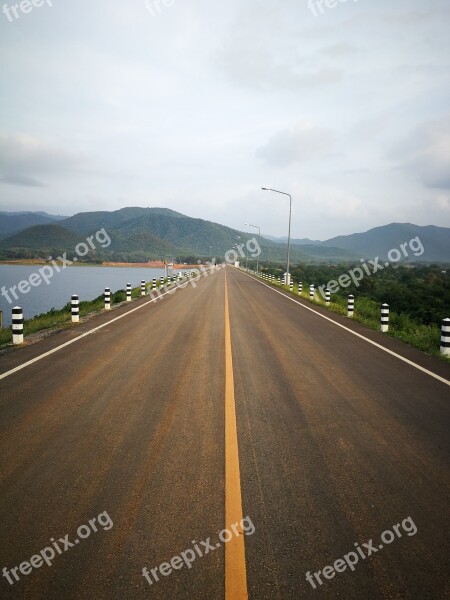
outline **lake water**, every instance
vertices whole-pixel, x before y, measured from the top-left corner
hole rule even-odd
[[[53,275],[49,280],[49,284],[42,280],[38,287],[32,287],[28,293],[22,294],[16,289],[17,300],[9,293],[12,303],[10,304],[4,295],[0,295],[0,308],[3,312],[3,323],[5,328],[11,324],[11,309],[15,306],[21,306],[24,311],[24,318],[28,319],[34,316],[48,311],[52,308],[59,309],[64,307],[70,300],[72,294],[78,294],[80,300],[92,300],[104,292],[105,287],[109,287],[112,293],[121,289],[126,289],[126,284],[131,283],[133,287],[138,287],[142,279],[148,282],[165,274],[163,269],[124,267],[117,267],[88,266],[84,267],[69,267],[59,272],[53,271]],[[31,274],[38,273],[42,265],[0,265],[0,292],[3,285],[7,290],[25,280],[29,280]]]

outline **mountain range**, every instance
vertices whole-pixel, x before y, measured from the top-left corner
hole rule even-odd
[[[304,239],[292,239],[291,244],[301,246],[304,251],[312,245],[318,248],[340,248],[358,256],[362,258],[372,258],[378,256],[383,259],[388,258],[389,251],[393,249],[400,249],[401,243],[408,243],[417,237],[424,248],[422,255],[416,257],[409,249],[409,255],[417,261],[430,263],[435,262],[446,263],[450,261],[450,228],[439,227],[434,225],[420,226],[408,223],[393,223],[373,228],[365,232],[336,237],[323,241]],[[270,235],[269,240],[283,244],[287,243],[287,238],[276,238]]]
[[[244,242],[253,235],[205,220],[192,218],[167,208],[151,208],[129,207],[114,211],[83,212],[70,217],[55,216],[44,213],[0,213],[0,258],[42,258],[66,251],[69,257],[77,244],[104,227],[112,242],[107,248],[96,247],[90,254],[89,259],[136,262],[158,259],[180,259],[217,256],[221,257],[236,244]],[[354,262],[362,258],[386,257],[390,249],[399,249],[401,244],[418,237],[424,250],[419,256],[409,250],[407,261],[450,263],[450,228],[431,226],[420,226],[404,223],[393,223],[360,233],[337,237],[324,241],[305,239],[291,239],[291,258],[293,262]],[[261,236],[262,255],[260,260],[284,261],[287,253],[286,238]]]

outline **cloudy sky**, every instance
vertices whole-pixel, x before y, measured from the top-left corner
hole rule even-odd
[[[450,226],[450,4],[448,0],[226,0],[35,0],[36,6],[26,13],[11,10],[15,2],[3,2],[0,17],[1,102],[0,121],[0,205],[2,210],[39,210],[68,215],[87,210],[113,210],[126,206],[162,206],[241,229],[247,221],[261,226],[263,232],[281,236],[287,234],[288,198],[260,190],[263,185],[293,194],[292,235],[320,239],[367,229],[394,221]]]

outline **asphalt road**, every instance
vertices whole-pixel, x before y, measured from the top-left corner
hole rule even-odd
[[[310,311],[311,304],[295,302],[249,276],[228,267],[156,303],[141,300],[112,312],[0,358],[0,506],[1,529],[0,560],[0,598],[52,599],[169,599],[259,600],[311,598],[374,599],[438,599],[450,597],[448,527],[450,510],[449,438],[450,388],[442,381]],[[450,379],[450,366],[357,324],[319,309],[322,314],[445,379]]]

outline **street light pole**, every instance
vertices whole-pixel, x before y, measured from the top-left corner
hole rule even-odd
[[[292,198],[290,194],[277,190],[270,188],[261,187],[263,191],[272,191],[281,194],[289,196],[290,201],[289,216],[288,240],[287,257],[286,285],[290,285],[290,248],[291,226],[291,216]]]
[[[250,226],[254,228],[258,229],[258,239],[259,249],[260,247],[260,238],[261,236],[260,231],[260,227],[249,223],[245,223],[246,226]],[[257,256],[257,267],[256,272],[259,273],[259,253]]]

